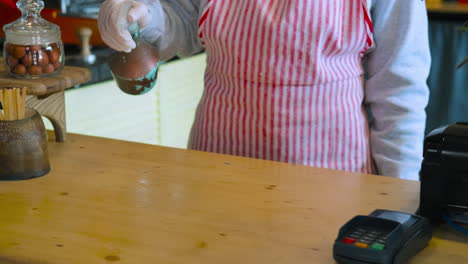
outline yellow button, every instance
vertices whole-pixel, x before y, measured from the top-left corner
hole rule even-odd
[[[358,242],[354,244],[355,246],[363,248],[366,248],[370,245],[363,243]]]

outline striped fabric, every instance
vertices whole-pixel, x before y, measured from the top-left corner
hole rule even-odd
[[[199,21],[199,34],[207,52],[207,68],[205,76],[205,91],[197,111],[189,145],[193,149],[350,171],[371,172],[371,162],[368,135],[368,125],[363,107],[363,69],[361,64],[364,51],[372,46],[372,26],[364,0],[335,0],[331,1],[303,0],[210,0]]]

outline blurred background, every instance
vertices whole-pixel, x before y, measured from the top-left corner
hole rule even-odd
[[[132,96],[124,94],[116,87],[107,64],[107,57],[112,52],[103,42],[97,29],[97,17],[101,1],[89,0],[46,0],[42,16],[49,21],[60,26],[65,47],[66,65],[86,67],[93,71],[93,79],[88,83],[66,91],[67,124],[69,132],[113,138],[174,147],[185,148],[196,108],[203,90],[203,74],[205,67],[205,55],[201,53],[189,58],[180,59],[176,58],[163,64],[160,69],[156,88],[149,93],[142,96]],[[428,84],[431,92],[430,102],[427,111],[427,133],[439,126],[460,121],[468,122],[468,66],[457,70],[456,66],[468,53],[468,33],[461,30],[463,23],[468,20],[468,7],[467,0],[427,0],[431,51],[433,62]],[[17,19],[21,15],[16,7],[16,0],[0,0],[0,25],[2,26]],[[97,58],[93,63],[85,63],[77,58],[80,54],[83,38],[80,34],[82,28],[88,28],[92,34],[89,40],[91,51]],[[0,43],[5,36],[0,29]],[[88,104],[90,97],[96,103]]]

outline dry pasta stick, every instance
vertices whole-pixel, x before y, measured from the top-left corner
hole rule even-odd
[[[8,97],[8,89],[5,89],[3,93],[3,106],[5,118],[5,120],[10,120],[9,102]]]
[[[16,88],[14,89],[15,95],[16,103],[17,119],[19,120],[24,118],[24,116],[22,114],[22,107],[23,107],[21,102],[22,100],[20,92],[20,88]]]
[[[22,113],[24,119],[25,116],[26,100],[27,96],[27,91],[26,87],[23,87],[22,90]]]
[[[3,98],[3,91],[4,90],[0,89],[0,103],[2,106],[2,108],[3,110],[0,110],[0,120],[5,120],[5,118],[3,114],[4,106],[3,101],[4,101]]]
[[[4,118],[4,120],[9,120],[9,112],[7,110],[8,105],[7,94],[7,90],[3,90],[2,103]]]
[[[3,105],[5,120],[10,120],[10,116],[8,108],[9,108],[8,102],[9,104],[8,97],[8,89],[7,89],[3,91]]]
[[[16,92],[17,88],[14,88],[10,90],[11,94],[11,100],[12,116],[12,120],[17,120],[18,118],[18,106],[17,104],[18,100]]]
[[[14,105],[13,97],[12,94],[13,94],[12,89],[9,89],[8,92],[8,98],[9,102],[8,103],[9,107],[9,111],[10,119],[8,120],[15,120]]]
[[[16,94],[16,98],[17,114],[17,118],[18,120],[22,119],[21,114],[21,97],[20,88],[16,88],[15,92]]]
[[[16,120],[23,119],[25,116],[26,91],[26,88],[13,88],[9,89],[0,90],[0,102],[2,105],[3,110],[3,114],[0,110],[0,120]]]

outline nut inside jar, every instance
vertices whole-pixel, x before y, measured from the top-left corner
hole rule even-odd
[[[61,58],[61,52],[60,45],[56,43],[45,45],[23,45],[7,43],[5,47],[6,59],[6,63],[11,74],[15,76],[24,77],[34,76],[38,77],[44,75],[51,75],[60,71],[62,67]]]

